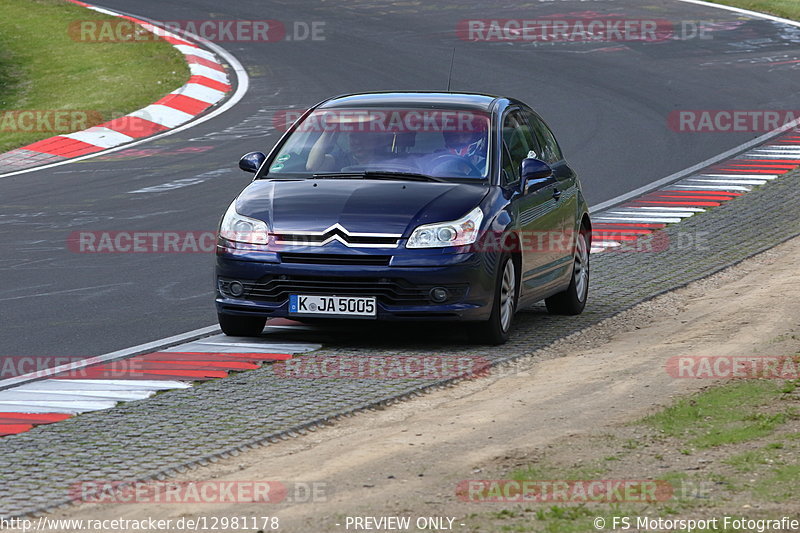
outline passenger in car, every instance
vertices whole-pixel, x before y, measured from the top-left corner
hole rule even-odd
[[[325,131],[314,144],[309,153],[306,165],[307,170],[318,172],[345,171],[348,167],[359,166],[365,166],[391,156],[390,145],[390,134],[371,132],[350,132],[347,136],[346,146],[340,146],[343,134],[339,132]]]

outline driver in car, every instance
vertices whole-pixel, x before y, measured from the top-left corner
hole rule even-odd
[[[485,131],[444,131],[442,132],[447,153],[463,157],[467,159],[480,170],[484,167],[486,160],[486,132]]]

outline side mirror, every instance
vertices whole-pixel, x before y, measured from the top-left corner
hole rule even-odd
[[[245,172],[256,173],[266,159],[266,155],[261,152],[250,152],[241,157],[239,161],[239,168]]]
[[[527,193],[531,190],[535,190],[555,181],[552,168],[545,162],[535,158],[527,158],[522,161],[520,174],[521,178],[520,183],[520,188],[523,193]]]

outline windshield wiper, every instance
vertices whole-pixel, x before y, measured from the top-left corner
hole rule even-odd
[[[410,172],[398,171],[362,171],[359,172],[323,173],[317,173],[313,174],[313,178],[364,178],[394,180],[423,181],[438,182],[445,182],[445,180],[435,177],[423,174]]]
[[[432,176],[420,173],[387,171],[365,171],[364,173],[367,177],[379,179],[395,179],[417,181],[423,181],[444,182],[445,180]]]
[[[356,178],[360,179],[365,177],[364,173],[360,172],[338,172],[340,173],[333,172],[328,173],[314,173],[311,177],[316,179],[335,178]]]

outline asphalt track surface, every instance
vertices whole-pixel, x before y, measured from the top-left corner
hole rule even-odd
[[[304,107],[335,94],[376,90],[445,89],[453,46],[456,50],[451,89],[514,96],[533,105],[554,128],[570,161],[580,173],[590,205],[599,203],[688,167],[756,137],[761,133],[688,134],[669,130],[666,119],[671,111],[686,109],[795,109],[799,85],[796,59],[800,58],[800,30],[775,23],[749,19],[735,28],[712,32],[712,39],[645,43],[562,43],[540,46],[519,43],[465,42],[456,36],[455,27],[462,19],[533,18],[556,15],[573,18],[602,15],[626,18],[743,22],[737,14],[673,1],[635,0],[532,2],[521,8],[508,4],[464,1],[398,6],[389,1],[277,2],[241,1],[225,3],[198,0],[175,2],[105,0],[103,6],[159,20],[277,19],[290,26],[295,22],[324,22],[324,41],[243,42],[220,43],[240,60],[251,76],[251,88],[241,102],[226,113],[189,130],[132,149],[70,165],[0,179],[0,308],[2,355],[92,356],[210,325],[216,320],[213,304],[213,258],[208,254],[78,254],[67,249],[67,237],[74,231],[213,231],[224,209],[250,178],[235,168],[240,154],[256,149],[268,149],[279,137],[271,122],[275,111]],[[182,186],[155,192],[131,192],[178,181]]]

